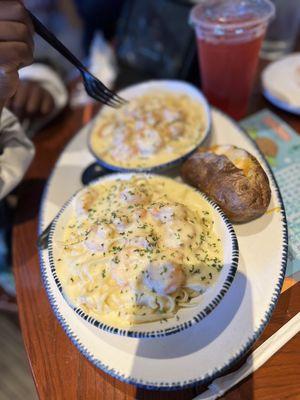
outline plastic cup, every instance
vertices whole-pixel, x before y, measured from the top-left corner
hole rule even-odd
[[[270,19],[275,15],[275,8],[272,2],[268,0],[202,0],[191,10],[190,22],[195,29],[197,42],[199,61],[201,72],[202,88],[210,103],[236,119],[240,119],[245,116],[255,76],[260,48]]]

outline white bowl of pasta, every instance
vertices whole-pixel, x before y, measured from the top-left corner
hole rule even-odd
[[[120,173],[105,176],[79,191],[65,204],[53,222],[49,238],[49,258],[51,270],[55,281],[64,298],[73,310],[89,324],[109,332],[136,338],[150,338],[164,336],[179,332],[199,322],[217,306],[229,288],[234,278],[238,263],[238,244],[233,228],[220,208],[203,194],[185,184],[164,176],[141,173]]]
[[[152,80],[130,86],[122,90],[119,94],[129,102],[117,110],[106,106],[102,107],[92,126],[88,140],[89,149],[100,165],[108,169],[121,172],[151,172],[173,168],[178,165],[196,150],[207,138],[211,130],[211,114],[209,105],[205,97],[199,89],[187,82],[176,80]]]

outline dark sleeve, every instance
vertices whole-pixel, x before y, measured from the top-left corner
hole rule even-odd
[[[84,26],[84,45],[85,49],[89,48],[95,32],[100,31],[102,32],[106,40],[111,40],[115,35],[117,22],[120,16],[123,5],[126,2],[123,0],[74,0],[77,7],[78,13],[83,22]]]

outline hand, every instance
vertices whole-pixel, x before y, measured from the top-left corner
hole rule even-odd
[[[31,64],[33,60],[33,28],[29,17],[24,7],[20,1],[16,0],[0,0],[0,85],[0,102],[3,103],[8,99],[12,97],[16,91],[19,81],[18,70],[23,67]]]
[[[50,114],[54,111],[55,105],[52,95],[37,82],[28,80],[21,80],[14,96],[10,100],[8,104],[8,108],[21,120],[28,118],[30,119],[39,118]]]

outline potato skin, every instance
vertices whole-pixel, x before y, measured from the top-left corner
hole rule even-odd
[[[270,202],[271,194],[268,178],[266,174],[255,157],[245,151],[246,155],[251,166],[245,175],[242,169],[237,168],[227,156],[215,153],[218,146],[210,148],[200,148],[182,165],[181,172],[182,177],[189,183],[194,186],[214,200],[223,210],[230,220],[237,223],[247,222],[259,217],[266,211]],[[232,151],[241,149],[231,146]]]

